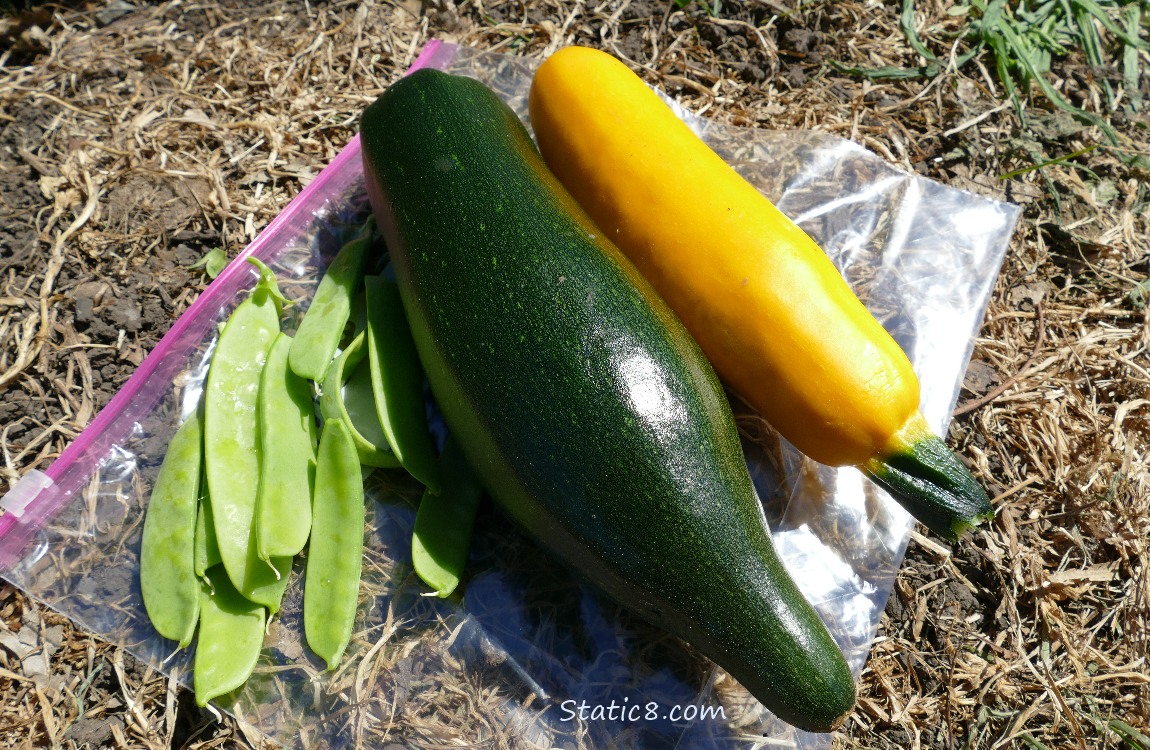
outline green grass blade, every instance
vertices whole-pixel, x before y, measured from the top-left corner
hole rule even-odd
[[[1004,180],[1015,177],[1050,166],[1063,163],[1094,150],[1098,148],[1098,144],[1093,144],[1064,155],[999,175],[999,179]]]
[[[1071,28],[1054,28],[1057,20],[1052,18],[1039,26],[1031,28],[1034,47],[1060,56],[1069,53],[1066,43],[1071,42],[1078,47],[1074,32]],[[1059,36],[1065,37],[1060,40]]]
[[[985,17],[991,25],[997,25],[1003,21],[1007,16],[1008,6],[1005,0],[993,0],[986,6]]]
[[[1128,33],[1126,29],[1119,27],[1105,10],[1094,0],[1069,0],[1071,5],[1090,14],[1112,34],[1121,39],[1127,44],[1132,45],[1141,50],[1150,50],[1150,43],[1140,38],[1136,30],[1133,34]]]
[[[1090,65],[1103,65],[1103,55],[1101,42],[1091,17],[1086,11],[1079,7],[1077,7],[1073,17],[1076,23],[1078,32],[1087,61]]]
[[[1061,18],[1066,19],[1073,18],[1073,10],[1070,4],[1069,0],[1059,0],[1059,6],[1062,10]]]
[[[1024,733],[1018,736],[1018,738],[1025,746],[1034,750],[1050,750],[1050,748],[1045,744],[1041,742],[1028,733]]]
[[[1135,750],[1150,750],[1150,737],[1149,737],[1134,727],[1118,719],[1112,718],[1107,723],[1108,727],[1116,734],[1118,734],[1129,747]]]
[[[1036,23],[1048,25],[1055,22],[1059,19],[1059,15],[1055,12],[1058,8],[1063,7],[1065,0],[1048,0],[1034,10],[1033,14]]]
[[[1049,74],[1052,57],[1050,50],[1040,47],[1032,49],[1030,59],[1032,60],[1035,69],[1039,75]]]
[[[1014,105],[1017,114],[1022,122],[1026,122],[1024,109],[1016,88],[1013,76],[1010,69],[1010,57],[1005,40],[1000,33],[989,33],[985,38],[987,45],[991,47],[994,54],[996,70],[1000,82],[1003,86],[1005,95]]]
[[[1141,109],[1142,95],[1140,84],[1140,58],[1139,51],[1136,45],[1127,43],[1124,47],[1123,54],[1123,69],[1124,85],[1131,108],[1136,112]],[[1127,7],[1126,18],[1127,32],[1132,35],[1137,36],[1141,27],[1142,12],[1140,4],[1135,3]]]
[[[1117,133],[1106,120],[1096,114],[1078,108],[1063,97],[1038,70],[1021,40],[1009,24],[1000,24],[998,28],[1002,34],[1002,38],[1012,57],[1022,68],[1039,86],[1043,93],[1054,105],[1081,120],[1100,128],[1110,143],[1118,145]]]
[[[961,68],[968,62],[984,49],[985,45],[984,41],[980,39],[971,49],[956,58],[955,65],[956,70]]]
[[[1102,42],[1091,15],[1078,5],[1075,9],[1074,17],[1087,61],[1090,65],[1101,66],[1105,64],[1105,59]],[[1108,79],[1102,79],[1102,85],[1106,98],[1106,106],[1108,111],[1113,111],[1115,107],[1115,93]]]
[[[910,45],[917,53],[929,61],[933,61],[937,58],[932,51],[927,48],[918,36],[915,30],[915,17],[914,0],[903,0],[902,11],[900,23]]]
[[[886,66],[878,68],[866,68],[845,65],[836,61],[831,61],[831,65],[840,72],[873,80],[909,80],[923,78],[932,78],[938,74],[940,70],[937,64],[933,63],[924,67],[904,68],[892,66]]]

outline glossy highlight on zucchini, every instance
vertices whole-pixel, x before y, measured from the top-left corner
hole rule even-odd
[[[921,415],[919,382],[905,353],[862,304],[818,245],[697,137],[637,75],[607,52],[570,46],[551,55],[536,72],[529,97],[532,125],[546,163],[604,232],[631,259],[685,323],[723,379],[800,451],[825,465],[861,467],[932,530],[950,540],[994,514],[986,494],[966,468],[927,427]]]
[[[750,479],[728,403],[711,367],[681,323],[547,170],[519,119],[494,93],[475,80],[422,69],[392,85],[361,117],[361,138],[368,194],[388,246],[420,361],[446,422],[488,493],[505,512],[548,550],[621,603],[685,640],[723,667],[777,716],[806,730],[829,731],[854,707],[854,680],[839,649],[776,555]]]

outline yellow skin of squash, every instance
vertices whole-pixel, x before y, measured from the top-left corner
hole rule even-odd
[[[919,382],[904,352],[857,298],[820,246],[704,144],[636,74],[609,54],[584,47],[567,47],[553,54],[536,72],[529,99],[531,122],[545,162],[615,244],[631,259],[686,325],[723,379],[801,452],[827,465],[856,465],[881,470],[882,460],[933,434],[919,412]]]

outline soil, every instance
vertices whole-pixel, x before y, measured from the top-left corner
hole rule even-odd
[[[1005,101],[987,52],[973,66],[933,79],[866,81],[836,66],[920,65],[899,26],[902,3],[774,2],[706,4],[643,0],[601,3],[509,2],[175,2],[140,7],[114,0],[52,10],[0,11],[0,445],[5,489],[30,470],[45,468],[114,395],[210,279],[194,264],[216,247],[233,258],[352,137],[356,113],[409,65],[415,52],[430,37],[537,58],[570,42],[608,48],[691,109],[722,121],[755,127],[814,129],[852,139],[904,170],[1023,207],[1023,217],[990,303],[947,441],[993,491],[1000,517],[969,544],[949,545],[915,534],[860,684],[860,704],[834,741],[841,748],[1121,747],[1123,724],[1150,734],[1149,538],[1150,326],[1143,289],[1150,270],[1146,170],[1032,92],[1025,122]],[[187,690],[7,584],[0,583],[0,747],[232,747],[264,744],[240,722],[196,707]],[[1071,98],[1095,107],[1105,80],[1121,85],[1121,74],[1093,69],[1078,54],[1056,61],[1052,76]],[[920,34],[939,52],[948,50],[958,18],[941,2],[917,2]],[[1146,111],[1128,105],[1112,118],[1129,153],[1150,153]],[[410,664],[397,668],[396,685],[411,690]]]

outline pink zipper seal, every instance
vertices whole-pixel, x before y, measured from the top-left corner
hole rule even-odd
[[[33,469],[20,478],[0,500],[0,509],[7,515],[11,515],[16,518],[23,518],[28,508],[41,492],[55,485],[52,478],[43,472]]]

